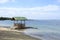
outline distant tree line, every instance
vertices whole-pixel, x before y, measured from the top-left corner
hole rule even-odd
[[[2,17],[0,17],[0,20],[16,20],[14,18]]]

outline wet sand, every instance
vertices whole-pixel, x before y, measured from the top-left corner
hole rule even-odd
[[[23,34],[22,31],[10,30],[12,29],[4,28],[0,27],[0,40],[41,40],[27,35]]]

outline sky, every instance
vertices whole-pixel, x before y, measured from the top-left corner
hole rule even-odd
[[[58,19],[60,20],[60,0],[0,0],[0,17],[25,17],[29,19],[34,19],[43,20],[41,19],[45,20]]]

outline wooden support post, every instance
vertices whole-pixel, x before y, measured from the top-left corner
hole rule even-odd
[[[24,27],[25,25],[25,19],[24,21]]]

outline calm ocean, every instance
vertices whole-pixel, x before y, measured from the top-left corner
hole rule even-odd
[[[36,28],[38,29],[26,29],[24,33],[38,38],[42,38],[42,40],[60,40],[60,20],[32,20],[30,21],[26,21],[26,26],[27,26],[31,27],[29,26]],[[13,22],[15,21],[5,20],[7,21],[0,21],[0,26],[4,25],[2,26],[8,26],[12,27],[13,26]]]

